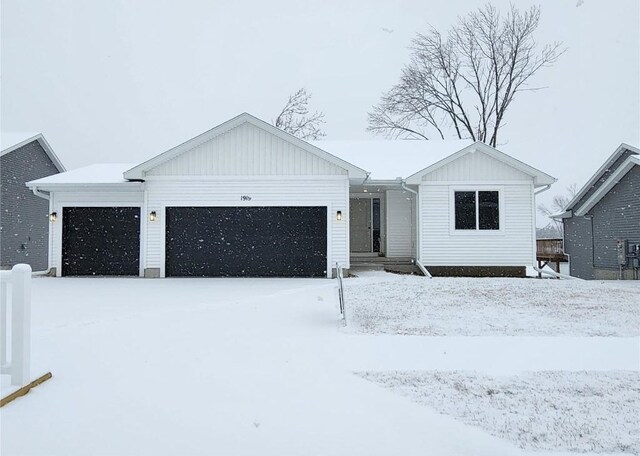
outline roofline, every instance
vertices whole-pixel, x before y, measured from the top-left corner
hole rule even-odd
[[[130,191],[138,189],[141,189],[144,183],[139,181],[107,182],[109,183],[91,183],[87,182],[83,183],[80,182],[76,183],[46,183],[44,184],[32,183],[36,181],[31,181],[24,184],[31,189],[36,189],[44,191],[70,190],[75,189],[81,190],[96,189],[103,189],[113,191]]]
[[[616,149],[589,180],[587,182],[576,194],[569,202],[565,208],[565,212],[573,209],[575,204],[580,201],[602,175],[607,168],[620,157],[625,150],[629,150],[638,154],[640,154],[640,149],[629,145],[625,143],[621,143]]]
[[[125,179],[144,179],[144,173],[149,170],[178,156],[185,152],[230,130],[246,122],[271,133],[286,141],[294,144],[303,149],[347,170],[350,177],[366,177],[367,171],[356,166],[284,131],[248,113],[244,112],[210,129],[124,172]]]
[[[35,135],[9,147],[5,149],[0,152],[0,156],[3,156],[28,144],[34,141],[38,141],[41,146],[54,164],[59,172],[65,172],[66,169],[42,134],[43,133],[39,133]]]
[[[419,184],[423,176],[436,170],[473,151],[479,150],[504,163],[515,168],[537,180],[535,186],[551,185],[557,181],[557,179],[523,162],[480,141],[476,141],[457,152],[448,156],[417,172],[404,179],[407,184]]]
[[[617,184],[634,166],[640,166],[640,155],[633,155],[624,161],[589,198],[586,202],[575,211],[575,216],[583,216],[592,208]]]

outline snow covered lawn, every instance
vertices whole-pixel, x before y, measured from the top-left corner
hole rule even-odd
[[[494,435],[511,440],[522,448],[572,451],[640,454],[640,374],[636,371],[529,372],[510,376],[492,376],[462,371],[445,372],[429,371],[391,372],[363,372],[359,375],[440,412],[458,418],[468,424],[481,427]]]
[[[32,377],[51,370],[53,378],[0,410],[1,456],[24,455],[188,455],[233,454],[290,455],[313,454],[348,455],[391,455],[522,456],[534,453],[455,416],[440,414],[435,406],[427,407],[352,374],[356,372],[473,371],[493,379],[497,375],[518,375],[525,371],[639,371],[640,346],[638,337],[607,337],[399,336],[391,334],[359,334],[340,326],[334,280],[320,279],[197,279],[39,278],[33,281]],[[350,288],[360,283],[373,288],[376,282],[365,278],[348,280]],[[404,277],[383,275],[382,279],[403,283]],[[534,456],[560,455],[540,450]],[[570,387],[565,403],[574,402]]]
[[[614,282],[539,279],[489,278],[428,278],[377,272],[364,274],[360,277],[345,280],[345,296],[351,330],[358,333],[443,336],[478,336],[495,335],[508,336],[539,335],[560,336],[636,336],[640,334],[640,281],[632,284],[625,280],[621,286]]]

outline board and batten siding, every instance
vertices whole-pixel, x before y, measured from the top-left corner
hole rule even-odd
[[[593,267],[618,271],[619,267],[616,246],[617,239],[623,239],[632,244],[640,244],[640,166],[634,166],[588,213],[593,216]]]
[[[424,176],[419,186],[420,216],[420,261],[426,266],[532,266],[535,261],[535,204],[533,178],[525,173],[481,152],[477,151],[468,154]],[[500,197],[500,231],[456,231],[453,207],[453,192],[457,190],[498,190]]]
[[[415,195],[405,190],[389,190],[386,194],[386,255],[389,257],[415,257],[415,238],[416,234],[415,227],[416,223],[415,204]]]
[[[70,192],[62,191],[52,192],[50,202],[51,211],[57,213],[57,221],[50,223],[51,248],[50,267],[56,267],[56,276],[60,277],[62,272],[62,245],[63,211],[63,207],[141,207],[141,219],[142,223],[141,232],[141,256],[143,251],[144,237],[142,233],[142,229],[145,223],[145,216],[143,207],[144,195],[143,191],[103,191],[87,189],[86,191],[79,192]],[[140,268],[142,275],[142,264]]]
[[[197,177],[151,178],[145,182],[147,212],[156,211],[159,216],[155,222],[148,222],[146,229],[146,254],[143,261],[145,268],[159,268],[162,277],[165,272],[165,208],[173,206],[210,206],[233,207],[268,206],[326,206],[328,222],[327,238],[328,242],[328,275],[338,261],[346,268],[349,268],[348,242],[349,178],[345,176],[308,176],[268,177],[251,176],[221,177]],[[336,220],[336,211],[341,211],[343,215],[342,221]]]
[[[285,140],[249,123],[243,124],[198,145],[184,153],[161,164],[146,172],[146,176],[191,176],[214,175],[230,176],[237,175],[316,175],[348,175],[346,170]]]

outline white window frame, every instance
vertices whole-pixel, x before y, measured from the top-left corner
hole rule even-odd
[[[504,188],[500,186],[470,185],[468,186],[458,186],[450,187],[450,192],[449,196],[450,204],[450,234],[455,235],[468,235],[475,236],[480,235],[484,236],[501,235],[505,235],[505,221]],[[483,191],[494,191],[498,192],[499,230],[483,230],[479,229],[479,203],[478,192]],[[464,230],[455,228],[455,192],[476,192],[475,205],[475,229],[470,229]]]

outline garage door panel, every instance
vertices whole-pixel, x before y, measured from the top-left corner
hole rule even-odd
[[[139,275],[140,247],[140,207],[64,207],[63,215],[62,275],[69,276],[96,275]]]
[[[327,215],[326,207],[171,207],[166,209],[166,276],[247,276],[262,277],[285,276],[317,276],[322,277],[326,275],[327,235],[326,225]]]

